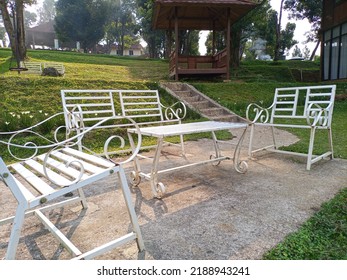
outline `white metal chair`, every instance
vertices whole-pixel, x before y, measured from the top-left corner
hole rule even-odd
[[[79,145],[82,138],[105,122],[115,121],[127,119],[132,125],[137,126],[131,119],[122,117],[109,117],[69,138],[65,139],[65,133],[58,133],[64,127],[60,127],[55,131],[53,140],[39,134],[36,130],[44,123],[51,120],[59,115],[59,113],[42,122],[27,129],[9,133],[0,132],[0,143],[5,144],[8,148],[9,153],[20,161],[7,166],[0,156],[0,178],[11,191],[18,203],[16,211],[14,216],[0,220],[0,226],[12,222],[12,227],[5,259],[15,259],[22,228],[26,216],[34,214],[44,225],[76,259],[91,259],[108,251],[122,245],[131,240],[135,240],[140,251],[144,250],[144,244],[135,211],[132,204],[130,192],[122,164],[132,160],[138,150],[134,152],[127,160],[117,163],[108,158],[107,149],[108,141],[105,145],[106,158],[87,153],[73,148]],[[131,232],[87,252],[83,253],[44,215],[45,211],[73,203],[80,202],[83,208],[87,207],[86,198],[83,192],[82,188],[103,178],[117,175],[132,225]],[[79,117],[78,113],[70,114],[70,127],[83,126],[83,121]],[[42,145],[35,144],[32,140],[24,141],[21,145],[18,141],[24,140],[27,133],[38,138]],[[17,149],[24,149],[32,154],[24,158],[16,156]],[[74,191],[78,192],[78,197],[68,197],[64,196]],[[138,135],[138,149],[141,144],[141,134]],[[59,141],[59,135],[66,140]],[[110,139],[117,138],[121,136],[111,136]],[[39,154],[40,150],[44,149],[45,153]],[[56,198],[64,198],[57,201]]]

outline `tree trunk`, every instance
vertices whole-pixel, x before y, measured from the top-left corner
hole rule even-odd
[[[26,52],[25,37],[24,18],[24,7],[23,0],[17,0],[16,3],[16,12],[17,22],[16,26],[17,30],[17,38],[18,50],[18,54],[20,61],[24,61],[26,57]]]
[[[24,25],[24,7],[23,0],[17,0],[14,10],[15,15],[15,19],[11,22],[11,16],[8,10],[7,5],[5,1],[0,1],[0,10],[2,15],[5,28],[9,38],[12,52],[12,56],[15,57],[18,63],[26,58],[25,34]]]
[[[10,42],[10,46],[12,50],[13,57],[15,57],[16,51],[16,45],[15,34],[11,20],[10,15],[7,8],[5,1],[0,1],[0,9],[2,16],[6,32],[7,32]]]
[[[231,32],[231,38],[232,38],[230,43],[231,67],[234,68],[239,68],[240,64],[240,49],[241,31],[239,30],[233,29]]]
[[[310,61],[313,61],[315,56],[315,54],[320,44],[320,40],[318,40],[314,49],[312,52],[312,53],[310,57]]]
[[[281,3],[280,8],[278,21],[276,25],[276,42],[275,46],[274,61],[276,61],[280,59],[280,50],[281,32],[281,26],[282,16],[284,0],[281,0]]]

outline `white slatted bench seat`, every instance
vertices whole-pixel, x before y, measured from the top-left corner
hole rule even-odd
[[[15,259],[20,236],[25,217],[32,215],[36,216],[43,224],[71,254],[74,259],[91,259],[108,251],[123,245],[127,242],[135,240],[140,251],[144,250],[144,245],[136,214],[132,204],[131,195],[122,164],[131,160],[135,155],[131,155],[129,159],[118,163],[102,157],[79,151],[74,148],[81,139],[104,122],[100,122],[93,127],[88,128],[68,139],[61,141],[53,140],[39,135],[40,144],[43,140],[47,144],[35,145],[32,138],[26,144],[16,144],[15,139],[21,139],[25,135],[29,134],[37,136],[36,126],[13,133],[0,133],[0,144],[5,144],[8,148],[10,153],[15,156],[13,149],[21,148],[30,151],[30,156],[24,159],[16,157],[19,161],[7,166],[0,156],[0,179],[10,190],[18,203],[15,215],[0,220],[0,226],[5,224],[12,223],[12,227],[5,259]],[[84,187],[92,184],[101,179],[111,176],[117,176],[125,201],[131,223],[131,231],[107,243],[85,252],[80,251],[48,218],[43,212],[80,202],[83,208],[87,208],[87,201],[83,191]],[[77,117],[70,117],[70,127],[81,124]],[[77,190],[78,195],[74,197],[64,197]],[[40,155],[39,150],[50,150]],[[107,120],[125,119],[120,117]],[[0,190],[4,186],[0,181]],[[6,205],[1,205],[1,209],[5,209]],[[142,142],[140,136],[138,145]]]
[[[64,76],[65,74],[65,68],[63,63],[55,62],[44,62],[43,66],[44,70],[46,68],[55,68],[61,76]]]
[[[129,117],[135,121],[141,127],[180,123],[186,114],[186,108],[184,104],[179,101],[171,106],[167,107],[162,104],[157,90],[111,90],[61,90],[61,96],[64,112],[68,112],[72,110],[79,111],[81,117],[86,128],[97,122],[109,117],[113,117],[119,115]],[[181,136],[181,144],[182,154],[184,154],[183,138]],[[67,125],[69,121],[68,114],[65,114],[65,121]],[[113,128],[112,125],[105,124],[102,128]],[[130,149],[119,151],[120,152],[128,152],[132,150]],[[142,149],[151,148],[148,146],[143,146]]]
[[[257,104],[253,103],[248,106],[246,111],[247,119],[252,123],[251,128],[249,150],[249,157],[253,156],[256,152],[266,149],[271,151],[307,157],[306,169],[310,170],[312,164],[324,158],[333,158],[333,149],[331,125],[332,121],[334,102],[335,97],[336,85],[322,85],[318,86],[306,86],[302,87],[276,88],[272,105],[268,108],[264,108]],[[297,153],[279,150],[277,146],[273,127],[284,128],[301,128],[310,130],[310,139],[307,153]],[[256,140],[255,135],[255,126],[264,126],[271,127],[273,143],[268,146],[253,150],[253,144]],[[313,155],[316,130],[327,130],[329,147],[328,151],[320,155]]]

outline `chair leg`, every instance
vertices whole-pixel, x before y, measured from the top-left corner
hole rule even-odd
[[[14,220],[13,219],[13,224],[6,254],[5,259],[12,260],[14,260],[16,256],[16,253],[20,237],[21,231],[24,221],[26,208],[24,205],[18,204]]]
[[[306,170],[310,170],[312,161],[312,157],[313,151],[314,141],[316,128],[314,127],[311,128],[310,139],[309,147],[308,151],[307,162]]]
[[[180,135],[180,139],[181,147],[182,156],[185,157],[186,153],[185,152],[184,139],[183,135]]]
[[[251,127],[250,132],[249,149],[248,147],[248,158],[251,158],[252,156],[253,142],[254,132],[255,126],[256,125],[252,124],[249,126]]]
[[[330,158],[332,159],[334,158],[333,143],[332,136],[332,132],[331,128],[328,128],[328,131],[329,145],[331,153],[331,154]]]
[[[130,218],[133,227],[133,231],[136,233],[137,239],[136,237],[137,244],[139,251],[143,251],[145,247],[144,248],[144,243],[136,214],[133,204],[131,200],[131,195],[129,187],[127,182],[126,177],[124,170],[120,165],[119,167],[118,176],[125,201]]]
[[[277,149],[277,145],[275,135],[274,128],[275,127],[271,126],[271,130],[272,136],[273,141],[274,149]]]
[[[88,207],[84,192],[80,187],[78,190],[78,194],[81,199],[81,202],[83,209],[87,209]]]

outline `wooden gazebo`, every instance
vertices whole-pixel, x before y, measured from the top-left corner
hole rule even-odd
[[[246,0],[156,0],[153,13],[153,28],[167,30],[171,32],[174,30],[176,46],[179,46],[179,30],[212,30],[213,34],[217,31],[225,31],[226,35],[226,49],[210,56],[186,56],[180,55],[177,47],[175,49],[170,55],[170,64],[169,75],[177,80],[179,76],[204,75],[225,75],[228,80],[230,77],[230,71],[229,67],[230,55],[230,36],[231,26],[257,5],[254,1]],[[215,36],[213,36],[213,44],[215,47]]]

